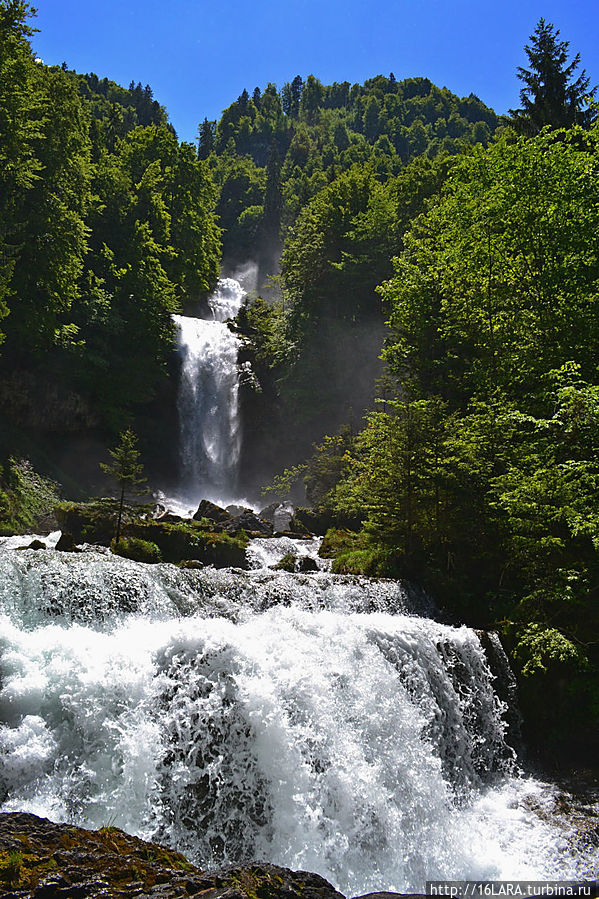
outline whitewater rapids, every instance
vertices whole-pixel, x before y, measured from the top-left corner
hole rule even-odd
[[[253,551],[254,570],[184,571],[170,565],[146,566],[91,550],[77,555],[0,547],[0,810],[22,810],[92,828],[111,823],[137,835],[177,846],[202,868],[255,859],[320,873],[348,896],[371,890],[423,891],[429,879],[575,879],[597,876],[596,851],[568,821],[554,815],[555,788],[521,775],[509,742],[506,704],[476,632],[414,614],[409,594],[396,582],[334,576],[325,570],[306,575],[269,571],[277,541],[263,541]]]

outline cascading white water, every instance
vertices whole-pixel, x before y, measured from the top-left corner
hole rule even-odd
[[[113,823],[141,836],[163,840],[182,849],[204,868],[253,857],[322,874],[349,896],[373,889],[422,890],[426,879],[546,878],[596,876],[596,853],[576,844],[572,830],[552,818],[553,788],[520,776],[505,740],[504,706],[494,690],[494,679],[476,633],[409,614],[409,598],[399,583],[338,576],[322,571],[305,576],[265,569],[185,571],[169,565],[146,566],[105,554],[0,549],[0,810],[24,810],[93,827]],[[262,546],[252,559],[272,558],[273,546]]]
[[[237,363],[240,341],[227,326],[226,321],[236,315],[243,304],[245,293],[238,281],[228,278],[220,280],[217,290],[208,300],[210,319],[201,319],[178,315],[173,317],[178,328],[178,341],[181,358],[181,377],[178,402],[180,429],[180,450],[182,473],[180,492],[187,506],[196,505],[200,498],[225,499],[229,501],[234,497],[241,443],[238,401],[238,376]]]

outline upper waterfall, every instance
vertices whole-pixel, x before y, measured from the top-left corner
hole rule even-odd
[[[180,493],[188,506],[204,497],[231,501],[235,496],[241,441],[238,396],[238,374],[237,363],[240,341],[225,322],[235,316],[243,304],[245,292],[239,282],[232,278],[220,279],[217,289],[208,300],[209,318],[195,318],[179,315],[173,316],[178,328],[178,344],[181,357],[181,376],[178,401],[181,469]]]

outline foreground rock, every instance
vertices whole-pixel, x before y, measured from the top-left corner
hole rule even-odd
[[[203,899],[299,899],[344,899],[324,878],[314,874],[299,872],[264,864],[255,864],[212,872],[203,872],[191,864],[179,853],[131,836],[116,828],[108,827],[95,831],[54,823],[27,813],[0,814],[0,898],[34,897],[38,899],[93,899],[101,897],[159,897],[165,899],[203,895]]]

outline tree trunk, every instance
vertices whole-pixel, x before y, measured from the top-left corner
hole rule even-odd
[[[117,523],[116,540],[117,545],[120,538],[121,529],[122,515],[123,510],[125,489],[124,490],[124,486],[121,490],[118,517]]]

